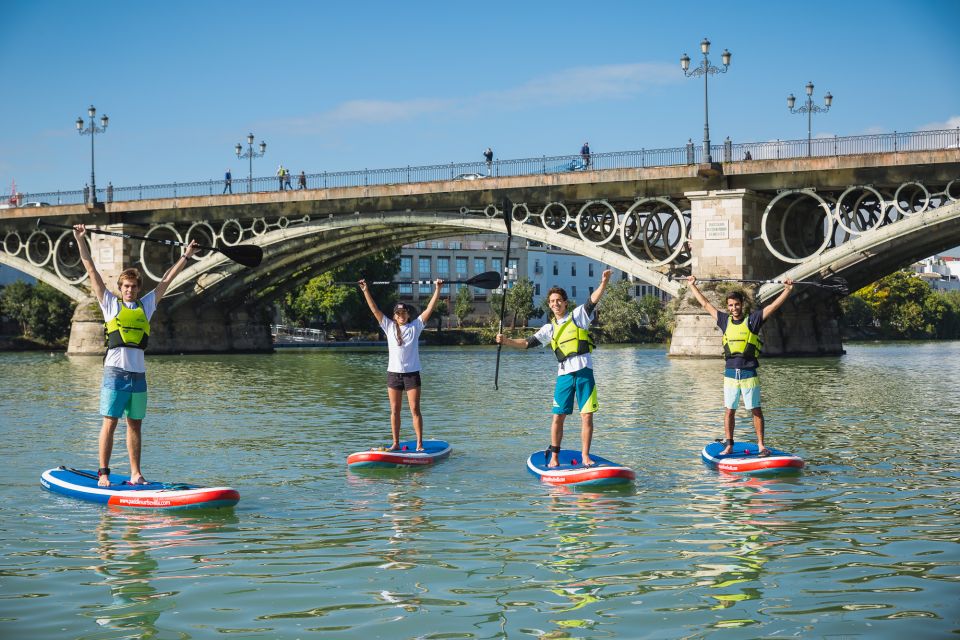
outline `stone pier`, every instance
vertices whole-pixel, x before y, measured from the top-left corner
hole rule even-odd
[[[791,267],[770,254],[760,239],[762,215],[768,203],[767,199],[749,189],[691,192],[685,194],[691,200],[691,227],[692,273],[699,278],[769,279]],[[761,334],[764,343],[763,354],[767,356],[836,355],[843,353],[836,304],[830,300],[809,298],[810,291],[795,287],[791,298],[763,327]],[[720,332],[713,320],[684,288],[678,303],[675,326],[669,352],[670,357],[720,357],[722,352]],[[702,283],[697,286],[719,310],[726,310],[725,294],[736,287],[745,291],[751,309],[756,307],[752,299],[757,287],[732,283]]]

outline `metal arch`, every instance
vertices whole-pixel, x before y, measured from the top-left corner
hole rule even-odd
[[[832,240],[833,218],[830,208],[826,201],[810,188],[786,190],[778,194],[767,206],[761,220],[761,237],[770,253],[785,262],[799,264],[812,256],[803,258],[789,257],[781,253],[774,248],[767,232],[767,222],[773,207],[778,201],[790,195],[799,194],[811,197],[818,201],[825,214],[826,219],[830,221],[831,232],[825,234],[823,243],[810,255],[817,255],[823,252]],[[786,212],[784,218],[781,222],[781,238],[784,242],[784,246],[792,252],[785,240],[783,226],[786,218],[786,214],[796,203],[791,203]]]
[[[621,243],[626,254],[632,259],[649,267],[656,267],[665,265],[673,261],[682,252],[687,240],[687,233],[686,222],[679,207],[667,198],[659,197],[647,197],[639,199],[624,213],[620,226]],[[626,238],[627,222],[630,216],[634,215],[637,208],[650,202],[655,202],[666,205],[673,210],[672,214],[679,220],[680,236],[677,241],[675,248],[665,259],[649,261],[639,258],[631,251]],[[637,226],[638,234],[631,239],[632,243],[641,233],[642,224],[638,222]],[[649,253],[651,252],[644,237],[644,249]]]
[[[596,246],[602,246],[610,241],[617,233],[619,225],[619,217],[617,211],[606,199],[601,200],[590,200],[584,203],[579,210],[574,220],[577,232],[581,239]],[[583,217],[590,206],[595,204],[602,205],[608,209],[613,222],[606,236],[598,240],[593,240],[588,238],[584,235],[582,225]],[[596,226],[602,229],[605,225],[604,221],[607,216],[602,216]],[[590,225],[592,229],[595,225]]]
[[[22,239],[18,231],[14,230],[15,231],[8,231],[4,237],[3,246],[4,253],[8,255],[15,256],[23,250],[24,244]],[[11,236],[15,237],[15,240],[17,245],[16,250],[11,250],[9,246]]]
[[[0,264],[4,264],[54,288],[78,303],[86,300],[91,297],[90,293],[65,282],[58,277],[54,277],[54,272],[35,265],[24,259],[11,256],[0,251]]]
[[[960,201],[960,179],[954,179],[949,182],[945,187],[943,192],[951,202]],[[952,194],[951,189],[956,184],[958,192],[956,197]]]
[[[141,242],[139,256],[140,254],[140,265],[145,275],[157,283],[163,278],[163,273],[159,276],[155,275],[149,268],[146,258],[146,252],[147,242]],[[149,238],[153,233],[160,229],[166,229],[172,232],[177,242],[183,242],[182,237],[173,225],[166,223],[151,227],[144,235]]]
[[[514,203],[510,214],[512,217],[512,221],[521,224],[525,224],[532,215],[527,204],[528,203]],[[516,213],[518,209],[522,209],[525,213],[521,220],[517,218]]]
[[[216,237],[221,242],[227,246],[234,246],[240,243],[243,239],[244,229],[237,218],[229,218],[231,219],[224,220]],[[233,229],[231,228],[236,227],[237,231],[236,233],[237,237],[232,241],[227,239],[227,228]]]
[[[546,203],[539,214],[543,228],[551,232],[558,234],[562,233],[568,226],[571,222],[570,212],[565,203],[558,201]],[[554,207],[558,207],[562,210],[563,224],[555,228],[547,222],[548,212]]]
[[[52,256],[52,251],[53,243],[46,231],[34,230],[28,237],[26,242],[24,243],[25,249],[25,254],[28,261],[35,266],[42,267],[46,265],[50,260]],[[46,240],[47,244],[47,249],[46,256],[40,261],[35,261],[31,255],[31,251],[30,250],[31,244],[37,236]]]

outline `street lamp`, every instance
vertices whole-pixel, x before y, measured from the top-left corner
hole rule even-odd
[[[814,89],[814,84],[809,81],[805,87],[805,91],[807,96],[806,104],[797,109],[793,109],[797,98],[791,93],[787,99],[787,106],[791,113],[806,113],[808,116],[808,157],[811,156],[811,140],[812,118],[812,113],[826,113],[831,108],[833,97],[828,91],[824,97],[825,108],[813,103],[812,96]]]
[[[703,57],[703,62],[694,69],[689,71],[691,58],[685,52],[680,60],[682,69],[686,77],[697,77],[701,75],[704,77],[704,106],[705,112],[704,135],[704,151],[706,163],[712,163],[712,158],[710,150],[708,115],[708,87],[707,80],[709,75],[727,72],[732,55],[726,48],[721,55],[723,64],[723,68],[711,66],[708,55],[711,42],[705,37],[700,44]]]
[[[109,119],[107,115],[102,115],[100,121],[100,127],[97,127],[95,121],[96,109],[92,104],[88,109],[88,114],[90,118],[90,125],[84,129],[84,120],[79,116],[75,122],[79,135],[90,135],[91,139],[91,175],[88,203],[91,207],[96,204],[96,193],[94,163],[94,145],[95,133],[104,133],[108,125]]]
[[[239,142],[235,146],[235,151],[238,159],[249,159],[248,192],[252,192],[252,159],[262,157],[265,153],[266,143],[261,141],[259,145],[259,153],[255,152],[253,148],[254,136],[251,132],[247,137],[248,149],[247,153],[242,151],[242,146]]]

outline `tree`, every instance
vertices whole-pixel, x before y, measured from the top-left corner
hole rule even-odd
[[[925,311],[925,302],[932,293],[930,285],[912,272],[897,271],[854,293],[869,306],[876,324],[884,337],[899,338],[908,338],[931,337],[935,332],[934,328],[938,321],[937,316],[942,310],[938,307],[931,307]]]
[[[515,328],[518,320],[525,326],[528,319],[539,315],[538,311],[533,302],[534,284],[528,277],[525,276],[516,281],[513,287],[507,290],[506,306],[512,315],[511,329]]]
[[[476,308],[472,304],[472,298],[468,286],[460,286],[458,290],[454,303],[454,314],[457,319],[458,326],[462,326],[463,322]]]
[[[449,315],[449,307],[447,299],[439,298],[433,313],[433,316],[436,320],[438,332],[442,330],[442,318]]]
[[[626,342],[634,338],[636,330],[644,323],[645,317],[642,305],[630,295],[630,281],[622,280],[608,287],[598,314],[603,333],[613,342]]]
[[[3,291],[3,295],[0,299],[0,309],[2,313],[17,323],[23,335],[50,344],[64,342],[69,335],[74,308],[74,304],[69,298],[50,286],[39,281],[35,286],[21,281],[17,281],[7,286]]]

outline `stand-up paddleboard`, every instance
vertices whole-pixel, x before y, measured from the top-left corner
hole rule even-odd
[[[42,473],[41,484],[50,491],[75,498],[122,507],[153,509],[188,509],[233,507],[239,500],[239,492],[229,487],[203,487],[181,483],[167,483],[153,482],[137,485],[129,484],[129,477],[117,474],[110,474],[111,484],[106,487],[99,487],[96,471],[79,470],[61,466]]]
[[[559,467],[546,467],[550,456],[542,450],[535,452],[528,457],[527,469],[547,484],[557,485],[599,486],[631,483],[635,478],[635,472],[629,468],[592,453],[590,455],[594,465],[586,467],[580,462],[581,452],[561,449],[558,455]]]
[[[720,455],[726,445],[721,441],[715,441],[705,446],[702,452],[702,459],[704,463],[711,467],[724,472],[749,474],[756,475],[798,472],[805,466],[804,459],[796,455],[773,448],[767,447],[770,452],[769,456],[762,457],[758,456],[758,446],[753,443],[735,443],[732,454]]]
[[[440,440],[423,440],[423,451],[416,451],[416,440],[401,442],[398,450],[388,451],[386,447],[379,447],[369,450],[357,452],[349,455],[347,459],[348,468],[356,469],[421,467],[432,464],[449,456],[452,450],[451,446],[447,442]]]

